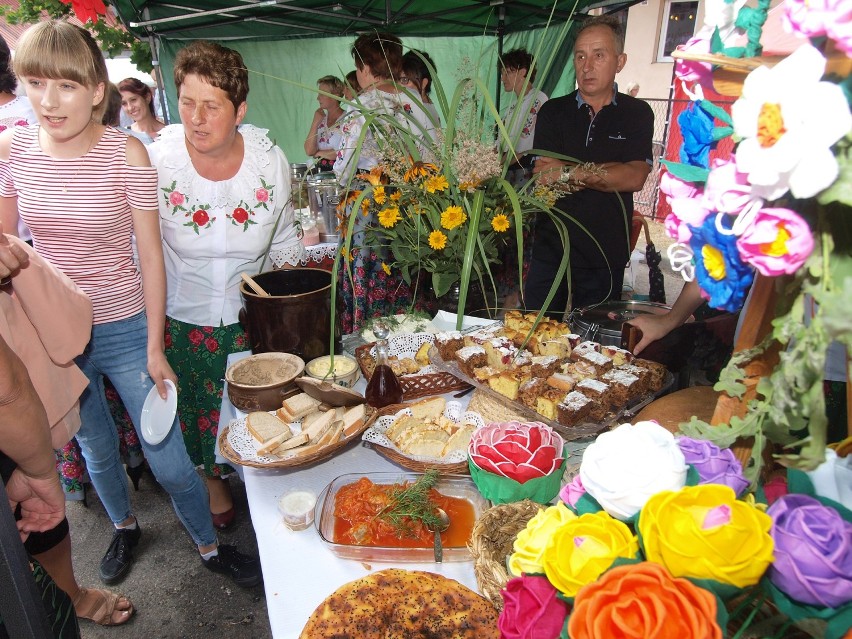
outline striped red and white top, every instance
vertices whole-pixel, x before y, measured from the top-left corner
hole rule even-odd
[[[0,162],[0,197],[18,197],[18,212],[32,231],[35,250],[71,278],[92,300],[95,325],[128,318],[144,309],[141,275],[133,260],[131,207],[150,211],[150,215],[157,215],[157,176],[155,168],[128,166],[125,154],[127,136],[114,128],[107,127],[101,138],[86,155],[73,159],[56,159],[44,154],[38,142],[39,125],[16,127],[7,164]]]

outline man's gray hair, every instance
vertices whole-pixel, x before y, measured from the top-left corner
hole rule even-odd
[[[613,15],[602,15],[600,16],[593,16],[587,19],[583,22],[577,35],[578,36],[586,30],[593,27],[602,26],[609,28],[613,33],[615,40],[617,54],[621,55],[624,51],[625,36],[623,27],[621,21]]]

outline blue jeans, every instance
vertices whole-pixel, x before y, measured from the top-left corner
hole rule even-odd
[[[74,360],[90,381],[81,398],[82,425],[76,436],[87,464],[89,475],[111,520],[117,525],[132,515],[127,479],[120,459],[118,435],[104,395],[104,377],[108,377],[116,388],[132,420],[150,467],[158,481],[170,496],[177,515],[197,545],[208,545],[216,542],[206,490],[187,454],[177,416],[167,437],[157,445],[150,445],[142,438],[139,423],[145,398],[154,384],[147,371],[147,334],[146,315],[142,312],[128,319],[94,325],[91,339],[85,351]]]

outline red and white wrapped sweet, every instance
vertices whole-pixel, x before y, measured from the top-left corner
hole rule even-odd
[[[562,466],[564,441],[551,427],[540,422],[511,422],[491,423],[475,431],[469,444],[469,455],[474,464],[483,470],[512,479],[521,484],[532,479],[549,475]]]

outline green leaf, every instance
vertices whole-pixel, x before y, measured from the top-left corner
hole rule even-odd
[[[667,160],[661,160],[661,163],[666,166],[669,172],[676,177],[684,181],[688,182],[705,183],[709,174],[709,169],[671,161]]]

